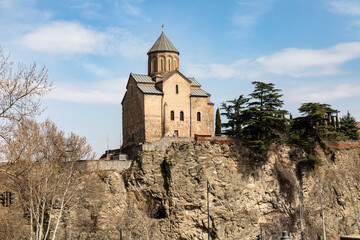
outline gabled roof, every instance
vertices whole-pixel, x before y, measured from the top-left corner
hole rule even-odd
[[[134,79],[137,83],[154,83],[154,82],[150,76],[146,75],[138,74],[130,73],[130,74]]]
[[[158,88],[154,86],[138,86],[138,87],[142,92],[146,94],[150,94],[163,95],[163,92]]]
[[[169,73],[157,82],[157,83],[162,82],[164,82],[168,79],[174,74],[177,73],[182,77],[188,82],[191,84],[191,80],[186,77],[180,72],[177,70],[176,70],[169,72]]]
[[[149,49],[148,54],[152,52],[175,52],[179,54],[178,50],[177,50],[163,32],[161,34],[150,50]]]
[[[201,87],[201,84],[194,79],[196,78],[188,78],[191,82],[191,86],[197,86]]]
[[[208,93],[201,89],[191,89],[191,96],[194,97],[208,97]]]

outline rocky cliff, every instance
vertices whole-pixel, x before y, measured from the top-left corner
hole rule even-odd
[[[207,239],[207,180],[212,189],[209,195],[210,217],[210,232],[213,239],[255,239],[262,229],[263,239],[280,239],[281,231],[288,230],[294,240],[300,239],[299,220],[299,207],[298,192],[300,191],[302,202],[302,216],[305,239],[320,239],[322,232],[321,209],[324,214],[327,239],[339,239],[339,235],[344,234],[359,233],[354,212],[358,212],[357,202],[360,184],[359,176],[360,158],[360,149],[356,148],[323,151],[319,146],[316,154],[323,160],[322,165],[311,171],[300,170],[295,166],[307,154],[298,147],[286,145],[274,146],[266,155],[256,154],[241,145],[210,144],[209,142],[175,142],[165,151],[142,151],[126,172],[106,171],[89,174],[84,178],[93,181],[91,190],[71,212],[72,224],[72,236],[82,239],[120,239],[120,234],[125,239]],[[63,221],[63,234],[67,234],[68,223]]]

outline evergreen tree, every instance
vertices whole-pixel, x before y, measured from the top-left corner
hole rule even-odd
[[[248,109],[243,113],[244,123],[245,126],[243,132],[244,138],[250,141],[255,148],[262,149],[266,149],[270,143],[280,140],[286,128],[286,123],[287,119],[283,117],[288,112],[285,110],[280,110],[284,102],[280,99],[282,96],[280,89],[275,89],[273,83],[265,83],[256,81],[251,83],[256,86],[254,90],[250,95],[252,101],[248,103]]]
[[[311,145],[315,141],[320,141],[324,138],[330,140],[336,140],[342,138],[341,134],[337,133],[335,127],[331,123],[331,119],[334,118],[338,111],[334,109],[333,110],[329,104],[316,103],[311,102],[307,103],[303,103],[299,109],[302,116],[294,119],[293,130],[298,133],[298,140],[305,145]]]
[[[223,134],[228,136],[232,136],[240,138],[242,134],[243,112],[245,108],[245,104],[250,100],[241,95],[240,94],[239,98],[229,101],[222,103],[221,108],[224,112],[221,113],[224,117],[225,115],[229,122],[221,124],[224,129]]]
[[[219,107],[216,111],[216,116],[215,131],[215,136],[221,136],[221,119],[219,109]]]
[[[352,140],[356,140],[359,139],[358,130],[357,124],[355,118],[350,115],[349,110],[346,115],[341,118],[340,119],[341,126],[340,126],[339,130]]]

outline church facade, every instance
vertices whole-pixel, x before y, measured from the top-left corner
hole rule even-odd
[[[130,73],[125,94],[122,101],[122,115],[123,143],[125,147],[134,144],[140,144],[155,141],[163,137],[193,137],[197,134],[213,135],[214,131],[214,105],[210,100],[211,95],[202,89],[200,83],[193,78],[189,78],[183,75],[179,70],[179,52],[173,45],[163,32],[160,36],[147,54],[148,54],[148,75]]]

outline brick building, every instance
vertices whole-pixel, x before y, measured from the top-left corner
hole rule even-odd
[[[122,112],[123,142],[124,146],[155,141],[165,136],[192,137],[196,134],[200,134],[213,135],[214,129],[214,105],[210,100],[210,94],[201,89],[201,85],[193,78],[189,78],[183,75],[179,70],[179,52],[173,45],[163,32],[160,36],[147,54],[148,54],[148,75],[130,73],[129,79],[126,88],[127,90],[122,101]]]

